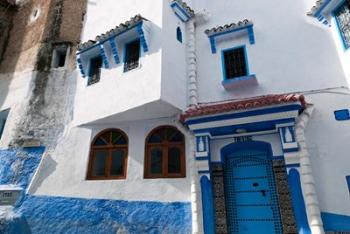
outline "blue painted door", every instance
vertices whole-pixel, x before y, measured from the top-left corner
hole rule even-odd
[[[276,191],[272,166],[272,162],[267,152],[258,150],[239,150],[227,156],[225,162],[225,172],[224,176],[227,214],[228,227],[229,233],[256,234],[265,234],[282,233],[282,228]]]

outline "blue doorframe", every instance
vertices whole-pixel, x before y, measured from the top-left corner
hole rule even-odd
[[[224,178],[228,229],[229,233],[246,233],[244,234],[264,233],[268,234],[273,233],[282,233],[282,225],[278,201],[272,164],[272,149],[270,144],[264,142],[254,141],[234,143],[221,148],[221,156],[224,167]]]

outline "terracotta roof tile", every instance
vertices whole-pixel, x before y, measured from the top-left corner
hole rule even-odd
[[[304,96],[299,94],[279,94],[277,95],[268,95],[246,99],[237,101],[237,100],[218,103],[205,103],[201,104],[197,107],[191,108],[184,112],[181,116],[181,120],[183,123],[186,119],[196,117],[207,115],[210,115],[234,111],[249,109],[280,104],[296,102],[300,102],[303,108],[306,106],[306,102]]]

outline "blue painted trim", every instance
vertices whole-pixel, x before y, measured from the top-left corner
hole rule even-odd
[[[77,52],[77,55],[81,54],[98,46],[99,46],[99,45],[104,43],[112,38],[114,38],[124,34],[137,27],[144,22],[140,22],[136,24],[132,27],[124,31],[113,35],[105,39],[98,42],[92,46],[88,48],[81,50]]]
[[[346,176],[346,179],[348,187],[349,193],[350,191],[350,176]]]
[[[87,77],[86,76],[82,62],[82,61],[79,55],[77,55],[77,62],[79,70],[83,78]]]
[[[175,11],[175,7],[176,8],[188,18],[182,18],[178,13],[174,12],[176,16],[183,22],[185,22],[183,23],[190,21],[188,20],[192,18],[177,2],[175,2],[171,3],[171,9],[172,7],[174,11]]]
[[[0,126],[0,140],[1,138],[5,127],[6,121],[6,119],[2,120],[1,119]]]
[[[210,170],[200,170],[199,169],[198,174],[210,174]]]
[[[180,27],[178,26],[176,29],[176,37],[179,42],[182,43],[182,31]]]
[[[294,163],[296,164],[286,164],[286,167],[289,168],[299,168],[300,166],[300,164],[298,163]]]
[[[283,156],[272,156],[271,159],[274,160],[285,160],[285,157]]]
[[[144,52],[146,53],[149,50],[148,47],[145,37],[144,32],[142,27],[143,25],[142,23],[138,25],[136,29],[137,29],[137,31],[139,34],[139,39]],[[141,53],[140,54],[141,56]]]
[[[293,207],[294,212],[298,230],[298,233],[307,234],[311,234],[311,231],[309,226],[307,217],[305,204],[302,192],[299,172],[295,169],[290,169],[289,171],[288,178],[288,182],[291,195],[292,199]]]
[[[318,18],[319,17],[321,16],[321,13],[324,8],[332,1],[330,0],[325,0],[324,4],[314,13],[314,17]]]
[[[231,119],[241,118],[253,116],[254,116],[277,113],[291,111],[298,111],[302,109],[302,106],[299,104],[291,104],[291,105],[275,107],[257,110],[248,111],[237,113],[224,114],[220,115],[212,116],[207,116],[199,118],[189,119],[185,122],[186,125],[190,125],[195,124],[207,122],[217,121]]]
[[[117,45],[115,41],[115,36],[113,39],[112,37],[109,41],[112,49],[112,52],[115,64],[119,64],[120,62],[118,51]]]
[[[204,234],[215,234],[215,219],[214,215],[213,198],[212,184],[211,183],[207,176],[202,176],[200,180],[201,188],[202,201],[203,217]]]
[[[344,0],[342,1],[336,6],[332,12],[332,16],[333,16],[336,22],[336,26],[338,33],[339,34],[342,41],[344,51],[348,50],[350,47],[350,45],[347,45],[346,41],[345,40],[344,36],[340,28],[340,24],[335,14],[336,14],[336,13],[340,8],[341,7],[345,4],[346,4],[346,1]]]
[[[349,120],[350,118],[350,113],[348,109],[341,109],[343,110],[338,110],[334,111],[335,119],[338,121],[342,121]]]
[[[100,52],[100,56],[101,55],[104,67],[104,68],[108,69],[109,68],[109,64],[108,59],[105,52],[104,47],[103,43],[102,45],[101,43],[99,48]]]
[[[223,32],[216,33],[209,36],[208,35],[211,47],[212,54],[215,54],[216,52],[216,42],[215,37],[218,37],[224,35],[229,34],[240,31],[245,30],[247,30],[250,44],[255,44],[255,39],[253,25],[250,25],[246,26]]]
[[[225,163],[227,158],[232,156],[235,151],[238,151],[244,149],[250,149],[266,151],[267,153],[267,155],[273,155],[272,150],[271,144],[266,142],[260,141],[248,141],[246,142],[242,142],[232,143],[225,146],[220,150],[221,154],[221,160],[224,164]]]
[[[296,148],[291,148],[283,149],[283,152],[286,153],[295,152],[299,151],[299,147],[294,147]]]
[[[205,133],[209,132],[212,136],[225,135],[235,134],[237,129],[242,129],[242,128],[247,130],[247,132],[254,132],[271,130],[275,130],[277,124],[294,123],[295,119],[293,118],[289,118],[291,119],[282,119],[269,121],[255,122],[244,124],[234,125],[221,127],[221,126],[210,128],[205,128],[197,130],[192,131],[196,134]]]
[[[209,159],[209,157],[196,157],[196,160],[199,161],[208,161]]]
[[[350,216],[325,212],[321,212],[321,215],[323,223],[324,228],[326,232],[331,231],[344,232],[344,233],[349,231],[350,229]]]

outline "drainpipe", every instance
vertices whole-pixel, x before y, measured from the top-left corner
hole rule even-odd
[[[308,105],[306,109],[303,112],[298,118],[295,131],[296,135],[296,139],[299,145],[300,149],[300,171],[302,187],[308,219],[308,221],[312,234],[324,234],[323,223],[321,217],[321,213],[318,200],[315,183],[313,176],[311,164],[310,155],[307,149],[305,134],[305,129],[314,109],[313,105]]]
[[[175,124],[178,129],[185,135],[188,140],[189,138],[189,149],[190,153],[189,156],[191,157],[190,166],[191,189],[191,198],[192,220],[192,233],[195,234],[203,233],[202,228],[203,227],[202,220],[202,216],[200,207],[201,203],[201,194],[199,188],[199,179],[197,173],[197,169],[195,159],[195,138],[191,132],[182,125],[183,124],[178,121],[179,118],[175,118]]]

